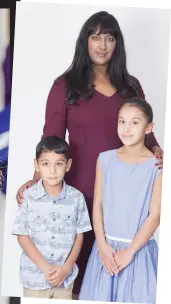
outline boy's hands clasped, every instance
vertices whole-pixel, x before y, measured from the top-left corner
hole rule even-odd
[[[117,251],[113,249],[108,243],[105,244],[99,248],[99,255],[102,263],[106,271],[111,275],[113,275],[117,276],[122,269],[129,265],[132,260],[134,255],[129,249],[121,250]]]
[[[60,286],[65,280],[68,276],[71,271],[71,269],[64,264],[65,265],[51,265],[50,263],[49,267],[48,267],[44,270],[44,274],[46,279],[53,287],[58,286]]]

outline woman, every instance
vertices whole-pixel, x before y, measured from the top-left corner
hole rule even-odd
[[[71,156],[73,160],[72,168],[66,177],[66,182],[71,185],[82,191],[86,198],[89,211],[91,216],[92,211],[93,193],[95,174],[96,159],[100,152],[121,147],[122,144],[117,134],[117,118],[119,110],[125,98],[136,96],[145,97],[138,80],[129,74],[126,67],[126,57],[123,37],[117,21],[114,17],[106,12],[98,12],[90,17],[83,26],[80,32],[76,45],[75,53],[72,64],[65,73],[55,80],[50,91],[47,102],[45,123],[42,136],[55,135],[65,138],[66,128],[69,132],[69,142],[71,149]],[[78,295],[86,265],[94,240],[94,234],[90,231],[85,235],[83,247],[77,262],[79,269],[79,275],[74,285],[74,293]],[[163,152],[160,148],[152,132],[146,139],[146,146],[158,157],[162,159],[157,163],[159,167],[162,166],[162,162]],[[22,201],[22,193],[25,188],[30,186],[39,179],[38,175],[34,174],[33,180],[29,181],[20,188],[17,194],[17,199],[20,204]]]

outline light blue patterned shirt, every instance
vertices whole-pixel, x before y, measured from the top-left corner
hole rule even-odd
[[[76,234],[92,230],[85,200],[83,194],[76,189],[68,185],[63,180],[63,187],[61,193],[55,198],[50,197],[42,185],[42,179],[40,181],[28,189],[24,191],[24,197],[23,204],[18,209],[12,233],[16,235],[25,235],[29,236],[41,254],[49,263],[54,264],[63,265],[70,252],[75,240]],[[23,286],[30,289],[39,290],[47,289],[52,287],[46,280],[43,273],[36,266],[27,256],[24,251],[21,256],[20,267],[20,280]],[[70,284],[74,281],[78,273],[78,268],[76,264],[74,264],[72,271],[68,277],[64,280],[64,287],[68,288]]]

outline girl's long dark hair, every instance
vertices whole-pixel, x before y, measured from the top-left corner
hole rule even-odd
[[[127,98],[139,95],[139,84],[137,80],[133,76],[129,75],[126,66],[126,56],[124,43],[123,36],[118,23],[116,19],[110,14],[104,11],[101,11],[91,16],[84,24],[81,30],[78,38],[76,44],[75,52],[72,64],[59,78],[64,78],[66,86],[66,102],[70,104],[75,104],[78,99],[82,99],[89,98],[94,95],[93,77],[92,64],[88,52],[88,37],[92,34],[97,32],[98,29],[98,34],[105,33],[111,34],[115,37],[116,41],[116,46],[112,57],[109,63],[108,72],[111,82],[119,92],[123,98]]]

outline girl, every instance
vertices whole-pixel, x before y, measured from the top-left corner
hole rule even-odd
[[[140,303],[154,303],[156,292],[157,268],[158,247],[156,242],[152,237],[159,224],[160,218],[160,208],[161,194],[162,174],[160,170],[155,166],[156,160],[151,151],[144,145],[145,135],[152,131],[153,123],[153,113],[150,105],[143,100],[137,97],[126,101],[121,108],[119,112],[118,125],[118,135],[123,144],[121,148],[100,153],[97,161],[93,209],[93,222],[96,239],[89,260],[82,285],[79,297],[80,300],[86,300]]]

